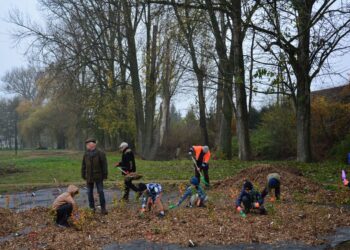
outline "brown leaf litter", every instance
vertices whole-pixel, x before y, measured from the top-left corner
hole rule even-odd
[[[179,208],[167,211],[165,218],[159,220],[154,212],[147,213],[144,218],[139,218],[139,204],[132,203],[128,204],[118,203],[111,207],[107,216],[103,216],[98,213],[92,216],[85,216],[83,221],[79,221],[79,228],[62,229],[55,226],[48,208],[37,208],[22,212],[16,213],[1,209],[0,214],[1,218],[7,218],[0,224],[0,235],[4,236],[27,227],[31,227],[31,233],[16,237],[0,243],[0,248],[9,249],[27,248],[32,249],[55,249],[64,247],[66,249],[96,249],[113,242],[126,242],[141,239],[153,242],[172,243],[186,246],[190,240],[200,245],[225,245],[241,243],[270,243],[298,241],[308,244],[323,244],[322,236],[332,232],[339,226],[350,226],[350,212],[334,204],[335,200],[349,194],[346,192],[341,192],[340,196],[333,192],[323,189],[322,185],[315,183],[300,175],[298,171],[282,166],[258,165],[254,167],[243,170],[235,176],[224,180],[216,184],[208,193],[210,201],[205,208],[187,208],[183,205]],[[234,200],[239,192],[244,179],[249,179],[260,189],[264,187],[267,174],[271,172],[279,172],[282,178],[282,201],[273,203],[265,202],[268,212],[265,216],[253,213],[247,215],[247,218],[241,218],[234,210]]]

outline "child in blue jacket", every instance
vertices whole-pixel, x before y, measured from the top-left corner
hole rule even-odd
[[[180,199],[176,205],[176,207],[180,206],[183,201],[190,197],[190,202],[189,207],[198,206],[196,207],[205,206],[205,204],[204,204],[207,199],[207,196],[200,185],[199,186],[199,181],[197,177],[192,177],[190,180],[190,186],[188,186],[184,194]]]
[[[246,180],[245,181],[242,190],[239,196],[236,201],[236,208],[238,212],[241,212],[244,208],[244,213],[249,213],[251,209],[258,209],[261,215],[262,214],[266,214],[266,211],[263,205],[264,201],[264,200],[260,193],[254,189],[253,185],[250,181]]]

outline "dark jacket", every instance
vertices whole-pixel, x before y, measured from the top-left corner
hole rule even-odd
[[[236,201],[236,206],[241,206],[242,200],[244,196],[248,196],[250,200],[252,203],[257,202],[261,205],[264,203],[264,200],[259,192],[253,189],[249,193],[244,189],[242,189],[240,194]]]
[[[122,153],[122,159],[120,163],[119,161],[119,166],[125,171],[130,172],[134,172],[136,171],[136,167],[134,155],[132,151],[129,147],[128,147],[124,149]],[[124,172],[123,175],[125,175]]]
[[[96,149],[92,151],[86,151],[83,157],[82,164],[81,173],[82,171],[82,178],[86,180],[89,183],[97,182],[102,181],[108,177],[108,167],[105,153],[97,149]]]

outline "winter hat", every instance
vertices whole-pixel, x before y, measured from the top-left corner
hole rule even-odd
[[[190,183],[196,186],[199,185],[199,181],[197,177],[193,177],[190,179]]]
[[[243,189],[248,190],[252,190],[253,189],[253,185],[250,181],[246,180],[245,181],[243,185]]]
[[[202,149],[204,153],[207,153],[209,151],[209,147],[205,145],[204,147],[203,145],[203,149]]]
[[[128,147],[128,143],[124,142],[122,142],[119,147],[120,149],[123,148],[127,148]]]

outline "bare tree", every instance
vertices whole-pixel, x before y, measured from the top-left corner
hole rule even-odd
[[[344,43],[350,32],[350,16],[349,1],[344,1],[340,2],[335,0],[327,1],[305,0],[307,1],[287,1],[270,0],[262,2],[262,11],[255,17],[252,27],[264,37],[266,51],[274,51],[276,47],[284,51],[288,62],[292,68],[292,73],[296,79],[296,96],[295,100],[297,115],[297,160],[303,162],[307,162],[312,161],[310,133],[310,87],[312,82],[326,64],[329,57],[335,53],[345,51],[349,48],[348,43]]]
[[[4,88],[7,92],[19,95],[20,96],[25,99],[32,101],[36,98],[37,91],[37,87],[36,83],[39,74],[37,68],[29,66],[28,68],[23,67],[15,68],[6,73],[2,78],[2,80],[5,84]]]
[[[174,0],[172,0],[173,5],[176,17],[179,24],[180,30],[184,37],[186,42],[185,47],[189,54],[191,59],[192,63],[193,70],[196,76],[198,85],[197,90],[198,95],[200,128],[201,127],[202,141],[205,145],[209,145],[209,139],[206,118],[206,106],[204,86],[204,82],[206,74],[205,70],[206,66],[203,59],[199,61],[198,57],[200,57],[198,51],[195,47],[195,42],[199,37],[198,33],[204,33],[203,29],[206,29],[206,27],[200,24],[204,21],[205,13],[200,10],[193,10],[188,8],[184,8],[184,13],[181,13]]]

